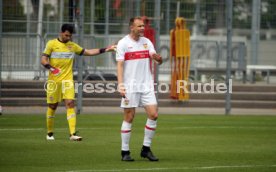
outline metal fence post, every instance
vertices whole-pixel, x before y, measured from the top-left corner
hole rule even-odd
[[[200,21],[201,23],[200,19],[201,21],[200,16],[200,0],[196,0],[196,10],[195,17],[196,21],[195,26],[195,35],[199,35],[200,33]]]
[[[91,22],[90,25],[90,35],[94,35],[94,31],[95,21],[94,22],[95,14],[95,0],[91,0],[90,5],[91,10],[90,21]]]
[[[27,15],[26,30],[26,42],[25,49],[26,47],[25,57],[26,55],[25,60],[25,64],[29,64],[30,60],[30,41],[31,25],[31,8],[32,2],[29,0],[27,2]]]
[[[220,60],[222,57],[222,45],[223,47],[221,40],[220,42],[216,41],[215,43],[217,47],[216,62],[216,68],[219,68],[219,64]]]
[[[166,0],[166,20],[165,18],[166,22],[166,33],[169,34],[170,32],[170,0]]]
[[[78,56],[77,58],[78,62],[77,65],[78,63],[78,86],[77,103],[77,114],[81,114],[80,113],[82,109],[82,101],[83,79],[83,58],[82,56]],[[84,4],[84,0],[80,0],[79,3],[80,12],[78,18],[79,19],[78,26],[79,35],[78,39],[78,43],[81,45],[83,45],[83,22]]]
[[[161,53],[159,52],[160,50],[160,15],[161,1],[159,0],[155,0],[155,5],[154,14],[155,22],[154,20],[155,26],[155,36],[156,42],[155,46],[157,53]],[[156,81],[157,87],[156,92],[157,90],[157,94],[156,96],[158,101],[158,92],[159,76],[158,78],[159,72],[159,67],[157,64],[156,69],[156,71],[154,80]]]
[[[40,61],[38,57],[39,57],[41,53],[42,42],[41,41],[42,35],[42,31],[43,27],[42,29],[43,22],[42,24],[43,16],[43,6],[44,8],[43,0],[40,0],[39,3],[38,19],[37,28],[37,37],[36,35],[37,39],[36,37],[37,41],[37,52],[36,65],[37,65],[35,69],[39,71],[40,67]]]
[[[110,8],[109,10],[110,6],[109,8],[110,4],[110,0],[106,0],[105,13],[105,29],[104,36],[105,34],[104,42],[104,46],[107,46],[109,42],[109,12]],[[104,64],[108,64],[109,61],[110,63],[110,58],[104,58]],[[107,54],[104,55],[108,56]]]
[[[1,106],[2,91],[1,91],[2,89],[2,11],[3,7],[2,4],[2,0],[0,0],[0,24],[1,22],[0,27],[0,108]]]
[[[177,8],[176,13],[176,17],[180,17],[180,1],[177,1]]]
[[[136,13],[135,14],[136,16],[140,16],[140,2],[141,4],[140,0],[136,0],[136,5],[135,3],[136,9]]]
[[[227,0],[226,7],[227,5],[227,59],[226,76],[226,85],[227,89],[225,101],[225,113],[226,115],[230,114],[231,110],[231,97],[229,85],[229,82],[231,78],[231,71],[232,53],[232,17],[233,5],[233,1],[231,0]]]
[[[253,0],[252,7],[252,16],[251,33],[251,64],[255,64],[254,65],[258,64],[258,53],[259,53],[258,49],[259,45],[260,31],[260,0]]]
[[[63,19],[64,11],[64,0],[60,0],[60,4],[59,2],[60,6],[59,18],[60,26],[61,26],[63,22],[64,18]]]

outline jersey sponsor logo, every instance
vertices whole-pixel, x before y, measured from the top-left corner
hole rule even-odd
[[[142,45],[145,47],[143,48],[147,49],[148,45],[146,43]]]
[[[52,52],[51,54],[51,58],[59,58],[64,59],[65,57],[65,59],[69,58],[70,59],[74,58],[75,53],[73,52]]]
[[[149,51],[147,50],[143,50],[145,51],[139,51],[129,52],[125,53],[125,60],[130,60],[143,59],[151,57],[149,55]]]
[[[54,100],[53,96],[51,96],[49,97],[50,101],[53,101]]]

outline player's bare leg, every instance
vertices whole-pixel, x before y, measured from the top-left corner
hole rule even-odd
[[[153,155],[153,154],[150,148],[151,147],[152,139],[154,136],[157,125],[158,112],[157,111],[157,105],[147,105],[149,106],[145,106],[146,114],[147,112],[148,118],[145,127],[144,133],[144,137],[143,146],[141,152],[141,157],[146,158],[147,158],[151,161],[158,161],[159,159]]]
[[[132,124],[135,114],[135,108],[125,108],[124,111],[124,119],[121,128],[121,134],[122,144],[121,151],[122,161],[134,161],[134,160],[132,157],[131,159],[129,145],[131,134],[131,130]]]
[[[67,117],[70,133],[70,140],[75,141],[81,141],[83,137],[76,135],[76,114],[74,108],[74,100],[70,100],[66,99],[65,101],[65,105],[67,110]]]

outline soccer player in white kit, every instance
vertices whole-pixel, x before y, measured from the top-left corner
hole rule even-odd
[[[154,136],[157,125],[158,112],[157,111],[157,101],[154,92],[153,81],[150,66],[150,59],[153,59],[156,63],[161,64],[162,60],[161,56],[157,54],[151,41],[143,36],[144,30],[144,25],[143,20],[139,17],[130,18],[129,26],[131,32],[120,40],[117,45],[117,52],[116,56],[117,66],[118,90],[122,97],[121,106],[124,110],[124,117],[121,129],[121,136],[122,142],[121,149],[122,161],[135,161],[130,155],[130,151],[129,144],[130,140],[132,123],[135,115],[135,107],[143,106],[148,116],[144,131],[144,139],[140,157],[147,158],[151,161],[158,161],[158,158],[154,156],[150,148],[153,136]]]

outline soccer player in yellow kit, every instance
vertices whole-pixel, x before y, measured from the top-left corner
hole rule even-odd
[[[76,114],[74,108],[74,102],[75,96],[73,76],[73,63],[75,54],[82,55],[86,55],[91,56],[100,54],[106,52],[115,51],[116,47],[115,45],[109,46],[108,48],[92,49],[85,49],[81,47],[77,44],[71,41],[74,30],[74,26],[70,24],[62,24],[61,31],[59,37],[55,39],[48,41],[44,51],[41,58],[41,63],[45,68],[49,70],[49,74],[47,88],[47,101],[48,107],[46,116],[47,120],[47,133],[46,140],[55,140],[53,135],[54,117],[55,111],[58,107],[58,103],[63,99],[67,110],[67,118],[69,126],[70,136],[70,140],[75,141],[81,141],[83,137],[76,135]]]

